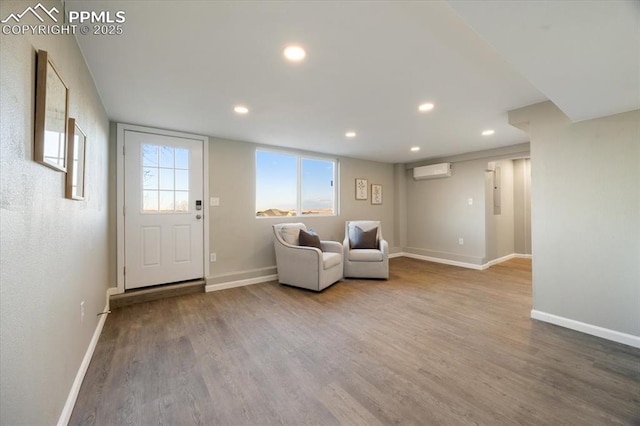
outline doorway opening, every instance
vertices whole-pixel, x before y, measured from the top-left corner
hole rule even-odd
[[[158,285],[204,279],[208,274],[209,264],[205,255],[208,251],[208,203],[204,202],[208,192],[208,137],[118,123],[117,131],[117,291],[110,294],[120,294],[128,290],[144,288]]]
[[[532,253],[531,246],[531,162],[530,157],[499,160],[489,162],[486,171],[485,191],[486,197],[486,261],[490,262],[511,256],[530,258]]]

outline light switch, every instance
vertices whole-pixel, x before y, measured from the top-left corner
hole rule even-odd
[[[219,206],[220,204],[220,199],[217,197],[211,197],[210,200],[210,206]]]
[[[473,198],[468,198],[468,205],[471,205],[469,206],[473,205]]]

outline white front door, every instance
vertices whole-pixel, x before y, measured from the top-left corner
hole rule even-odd
[[[204,260],[203,151],[203,140],[162,135],[140,131],[124,130],[124,237],[125,263],[124,288],[129,289],[201,278],[204,278]]]

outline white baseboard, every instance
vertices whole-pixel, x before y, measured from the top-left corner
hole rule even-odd
[[[110,309],[110,296],[124,293],[117,287],[111,287],[107,289],[106,296],[106,307],[105,311],[111,310]]]
[[[440,258],[428,256],[411,253],[404,252],[399,255],[406,257],[438,263],[461,267],[478,270],[487,269],[480,265],[464,262]]]
[[[205,292],[209,292],[232,288],[250,285],[266,282],[273,281],[278,279],[278,274],[273,274],[264,276],[246,279],[233,281],[214,284],[207,284],[205,287]]]
[[[490,261],[482,265],[482,270],[488,269],[490,267],[508,260],[515,258],[517,256],[514,254],[510,254],[505,256],[504,256]]]
[[[640,348],[640,336],[635,336],[630,334],[624,333],[594,325],[551,314],[533,309],[531,312],[531,318],[567,328],[584,333],[637,348]]]
[[[481,265],[458,261],[435,257],[420,255],[412,253],[402,252],[400,253],[395,253],[393,257],[399,257],[401,256],[438,263],[478,270],[485,270],[492,266],[514,258],[522,258],[531,259],[533,255],[525,254],[512,254],[493,260]]]
[[[532,255],[528,254],[521,254],[514,253],[507,255],[490,261],[481,266],[485,269],[508,260],[516,258],[531,259],[532,259]]]
[[[71,388],[64,407],[57,423],[58,426],[66,426],[68,423],[72,414],[82,383],[88,368],[106,320],[107,314],[102,314],[100,318],[88,347]],[[109,305],[108,302],[104,309],[105,312],[109,310]]]
[[[427,256],[404,252],[396,252],[398,253],[389,254],[389,258],[406,257],[429,261],[472,269],[479,270],[484,270],[494,265],[516,257],[524,257],[529,255],[511,254],[498,259],[496,259],[483,265],[480,265],[452,260]],[[213,284],[207,284],[205,287],[205,292],[209,292],[238,287],[277,280],[279,276],[276,274],[267,275],[253,278],[225,282]]]

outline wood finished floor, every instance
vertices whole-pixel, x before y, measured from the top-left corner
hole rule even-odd
[[[346,280],[319,293],[268,283],[204,294],[194,294],[118,308],[109,315],[79,395],[69,424],[124,425],[304,425],[378,425],[401,424],[430,425],[501,424],[562,425],[640,424],[640,350],[530,319],[531,269],[529,260],[515,259],[481,272],[405,258],[392,259],[390,280]]]

